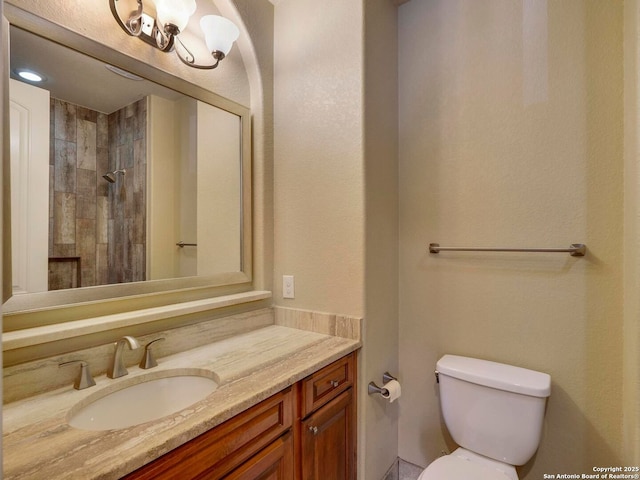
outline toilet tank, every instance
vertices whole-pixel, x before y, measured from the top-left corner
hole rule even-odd
[[[533,456],[538,447],[542,431],[546,400],[550,393],[550,376],[544,373],[504,364],[461,356],[445,355],[437,363],[441,408],[445,423],[453,439],[459,446],[493,459],[512,465],[523,465]]]

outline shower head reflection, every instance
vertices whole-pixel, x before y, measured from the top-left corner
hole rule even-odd
[[[116,175],[119,174],[125,175],[126,173],[126,169],[120,169],[112,172],[108,172],[102,176],[102,177],[110,183],[115,183],[116,181]]]

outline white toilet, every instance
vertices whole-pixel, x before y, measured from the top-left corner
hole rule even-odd
[[[515,465],[523,465],[534,455],[540,443],[546,400],[550,393],[551,378],[548,374],[503,364],[461,356],[445,355],[437,363],[441,409],[445,423],[453,439],[460,447],[450,454],[439,458],[428,466],[420,475],[419,480],[518,480]]]

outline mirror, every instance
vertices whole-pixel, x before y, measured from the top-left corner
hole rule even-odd
[[[65,305],[79,301],[89,301],[186,288],[248,284],[251,278],[249,110],[172,76],[167,82],[165,73],[152,83],[137,72],[135,62],[126,61],[129,72],[113,65],[119,62],[102,61],[60,44],[11,25],[11,160],[13,297],[5,304],[5,312]],[[40,70],[47,80],[40,87],[17,79],[18,69]],[[110,54],[119,61],[117,51]]]

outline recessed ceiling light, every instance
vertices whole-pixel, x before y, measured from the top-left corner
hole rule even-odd
[[[17,75],[21,77],[21,78],[30,82],[42,82],[45,78],[45,77],[38,73],[33,71],[24,69],[21,69],[16,71]]]

